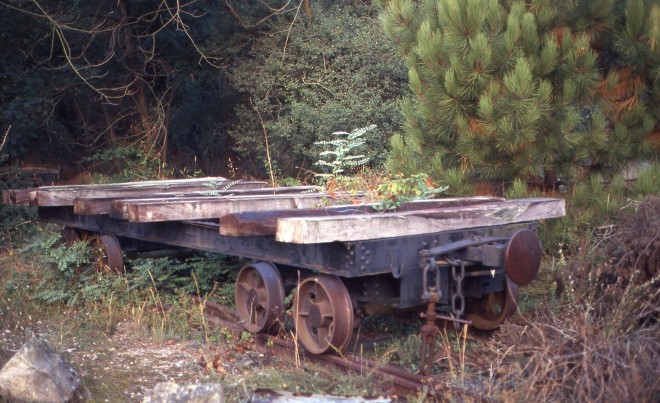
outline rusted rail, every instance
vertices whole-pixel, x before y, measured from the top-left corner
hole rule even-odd
[[[476,392],[453,386],[435,376],[425,376],[412,373],[396,365],[386,364],[370,359],[352,354],[344,354],[340,356],[333,354],[310,354],[301,349],[297,349],[293,340],[281,336],[264,333],[254,334],[257,349],[264,353],[273,355],[286,360],[292,362],[297,354],[309,362],[333,365],[343,370],[363,374],[372,374],[390,384],[389,393],[403,397],[413,394],[424,394],[437,401],[448,401],[491,402],[491,399]],[[207,319],[211,325],[225,328],[230,330],[234,338],[239,338],[241,332],[245,330],[236,311],[222,305],[193,296],[193,300],[204,305]]]

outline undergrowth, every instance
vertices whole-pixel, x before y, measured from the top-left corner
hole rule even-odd
[[[579,235],[576,253],[554,261],[553,275],[545,278],[546,293],[535,304],[502,328],[489,345],[493,358],[492,369],[489,375],[494,380],[492,393],[506,401],[657,401],[660,397],[660,328],[658,321],[660,314],[660,241],[660,198],[651,196],[633,204],[633,208],[620,210],[606,230]]]
[[[224,304],[230,304],[233,300],[233,286],[238,269],[244,262],[240,259],[212,253],[199,253],[182,260],[170,258],[148,259],[127,258],[126,263],[129,270],[123,275],[99,268],[93,257],[94,253],[86,240],[67,246],[58,234],[48,236],[42,235],[36,237],[26,246],[17,250],[17,256],[28,265],[45,268],[40,270],[25,270],[20,280],[5,283],[16,289],[21,288],[30,300],[46,305],[57,305],[72,307],[92,313],[97,317],[96,323],[103,332],[112,333],[119,322],[129,322],[135,334],[142,334],[160,339],[188,337],[196,333],[206,340],[209,336],[209,329],[200,306],[188,297],[194,294],[204,299],[211,299]]]

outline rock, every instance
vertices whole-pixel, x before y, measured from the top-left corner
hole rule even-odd
[[[77,397],[76,393],[81,386],[81,376],[52,349],[45,340],[38,336],[34,336],[31,340],[24,344],[19,350],[4,366],[0,372],[0,401],[70,402]]]
[[[156,385],[152,391],[146,394],[143,403],[209,403],[224,402],[224,394],[223,387],[219,384],[210,384],[190,385],[182,386],[172,382],[164,382]]]

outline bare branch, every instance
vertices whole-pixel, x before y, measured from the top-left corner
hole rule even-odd
[[[282,59],[281,63],[283,64],[285,59],[286,51],[291,31],[296,20],[302,5],[303,5],[304,1],[305,0],[301,0],[296,10],[296,12],[287,32],[286,38],[282,53]]]
[[[0,150],[1,152],[7,140],[11,127],[11,125],[10,124],[6,131],[3,137],[2,143],[0,145]]]
[[[291,3],[291,0],[287,1],[282,7],[278,8],[272,7],[263,1],[259,2],[269,10],[269,14],[265,17],[253,23],[248,23],[236,12],[231,3],[231,0],[223,0],[232,15],[246,28],[253,28],[258,26],[262,24],[273,17],[280,14],[293,10],[293,8],[289,8],[289,4]]]
[[[272,166],[271,158],[270,154],[268,134],[263,120],[260,112],[254,102],[251,96],[249,100],[251,105],[255,111],[259,119],[262,130],[264,135],[266,152],[267,160],[269,168],[271,180],[271,184],[273,188],[276,187],[274,177],[274,172]]]

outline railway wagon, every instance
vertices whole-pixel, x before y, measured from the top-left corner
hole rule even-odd
[[[252,333],[267,332],[280,327],[284,312],[285,295],[295,289],[293,317],[299,341],[307,351],[317,354],[344,349],[351,340],[356,319],[383,305],[398,309],[425,307],[428,324],[439,318],[468,324],[480,329],[494,329],[516,310],[520,288],[532,281],[538,272],[542,251],[536,230],[539,220],[565,216],[564,200],[549,198],[534,198],[510,200],[494,197],[462,197],[404,202],[391,210],[382,211],[377,203],[364,202],[363,195],[328,194],[315,187],[268,188],[265,182],[231,181],[221,178],[137,182],[102,185],[53,186],[3,191],[3,203],[37,206],[39,220],[64,225],[62,233],[68,243],[87,236],[104,251],[105,263],[113,270],[124,271],[124,249],[136,243],[148,243],[215,252],[247,258],[253,261],[239,271],[235,287],[236,308],[245,329]]]

